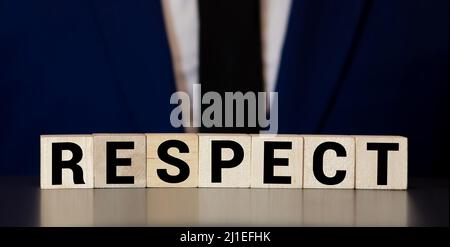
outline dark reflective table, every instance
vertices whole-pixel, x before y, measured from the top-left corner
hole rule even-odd
[[[0,177],[0,226],[449,226],[448,180],[424,179],[410,179],[410,188],[406,191],[365,190],[280,189],[189,188],[106,189],[84,189],[40,190],[38,177]]]

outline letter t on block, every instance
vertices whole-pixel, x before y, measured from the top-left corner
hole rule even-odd
[[[41,151],[41,172],[40,170],[41,188],[44,189],[73,188],[93,188],[93,182],[94,178],[93,171],[93,137],[90,135],[42,135],[40,139]]]
[[[407,138],[399,136],[355,136],[356,142],[356,189],[399,189],[403,190],[407,189]]]

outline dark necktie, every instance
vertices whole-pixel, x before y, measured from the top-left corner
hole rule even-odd
[[[218,92],[222,97],[222,128],[208,128],[202,127],[200,132],[214,132],[257,133],[260,129],[257,127],[248,127],[247,110],[245,112],[245,127],[224,128],[225,118],[225,92],[235,92],[240,91],[245,94],[247,92],[254,92],[256,96],[258,91],[263,91],[262,63],[261,54],[260,11],[259,0],[231,1],[233,0],[199,0],[200,32],[200,81],[202,88],[202,95],[207,92],[212,91]],[[246,109],[253,111],[257,114],[257,103],[255,108],[248,109],[246,103]],[[236,109],[233,109],[234,114],[233,121],[236,122]],[[202,111],[208,107],[208,105],[202,105]],[[258,122],[256,117],[256,126],[258,126]]]

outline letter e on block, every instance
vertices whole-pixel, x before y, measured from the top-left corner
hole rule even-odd
[[[252,177],[251,182],[252,180],[251,188],[302,188],[303,166],[303,139],[301,136],[291,135],[262,135],[252,135],[252,154],[251,161],[252,165],[251,169]]]
[[[90,135],[42,135],[40,138],[41,152],[40,177],[41,189],[72,188],[93,188],[94,183],[93,166],[93,137]]]
[[[94,134],[94,188],[144,188],[146,185],[146,170],[145,141],[146,139],[144,134]]]

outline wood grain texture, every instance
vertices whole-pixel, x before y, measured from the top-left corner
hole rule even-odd
[[[407,138],[399,136],[355,136],[356,142],[356,189],[396,189],[403,190],[407,189],[408,178],[407,175],[408,169],[407,165],[408,161]],[[368,143],[385,143],[398,144],[398,151],[388,151],[387,156],[387,185],[378,185],[378,152],[374,150],[368,150]]]
[[[145,136],[144,134],[94,134],[94,179],[95,188],[131,188],[146,187],[146,179]],[[119,159],[131,159],[131,166],[116,166],[116,174],[118,177],[125,176],[130,176],[134,177],[134,184],[121,184],[107,183],[106,173],[107,161],[107,157],[106,147],[108,142],[134,142],[134,149],[117,149],[115,156]]]
[[[303,137],[296,135],[252,135],[252,141],[251,174],[252,172],[251,185],[252,188],[302,188],[303,174]],[[274,161],[273,176],[279,176],[290,177],[290,184],[272,183],[264,182],[264,155],[270,152],[263,147],[265,142],[279,142],[290,143],[292,149],[282,149],[274,150],[274,159],[287,159],[288,166],[281,166],[280,162]]]
[[[147,187],[198,187],[198,134],[147,134]],[[158,155],[158,149],[161,144],[170,140],[177,140],[183,142],[188,146],[190,152],[186,153],[181,152],[178,148],[173,147],[168,150],[169,155],[185,162],[189,167],[189,175],[186,180],[176,183],[171,183],[164,181],[158,176],[157,171],[159,169],[165,169],[169,175],[177,176],[181,170],[177,167],[162,161]]]
[[[40,172],[40,185],[42,189],[53,189],[76,188],[93,188],[94,184],[93,163],[93,137],[90,135],[41,135],[40,140],[40,151],[41,155]],[[82,168],[83,174],[83,180],[84,184],[75,184],[74,182],[72,169],[62,168],[62,184],[58,185],[52,185],[52,143],[73,143],[79,146],[82,151],[82,158],[78,164]],[[62,159],[63,161],[72,159],[72,153],[67,150],[63,150],[62,155]]]
[[[199,187],[250,187],[251,173],[251,136],[244,134],[199,134]],[[242,161],[238,166],[230,168],[223,168],[222,170],[221,183],[213,182],[212,181],[211,167],[218,164],[212,164],[211,159],[211,142],[217,140],[221,140],[237,142],[242,147],[244,154]],[[229,160],[233,158],[234,154],[232,150],[225,147],[222,151],[222,160]]]
[[[355,188],[355,142],[353,137],[349,136],[338,136],[304,135],[304,171],[303,175],[304,181],[303,188],[315,188],[338,189],[351,189]],[[342,170],[346,172],[345,177],[340,183],[332,185],[324,184],[318,181],[318,180],[314,174],[313,167],[313,157],[319,145],[320,145],[326,142],[334,142],[343,146],[345,150],[345,157],[337,157],[336,151],[332,150],[327,150],[323,155],[323,172],[325,176],[331,178],[336,175],[337,170]]]

